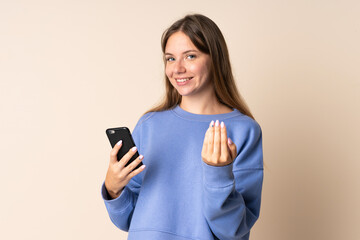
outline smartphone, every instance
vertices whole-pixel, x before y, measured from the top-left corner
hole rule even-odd
[[[128,128],[126,127],[119,127],[117,128],[110,128],[106,130],[106,133],[109,140],[112,148],[113,148],[118,141],[122,140],[122,145],[117,155],[117,160],[119,161],[131,148],[135,146],[135,144],[131,134]],[[139,157],[139,153],[137,151],[127,163],[125,166],[127,166],[138,157]],[[141,161],[136,167],[135,169],[136,169],[142,165],[143,165]]]

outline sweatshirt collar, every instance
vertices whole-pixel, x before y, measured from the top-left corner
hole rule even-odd
[[[173,113],[179,117],[190,120],[207,122],[208,120],[209,122],[212,120],[219,120],[219,121],[223,120],[237,116],[244,115],[237,110],[238,109],[233,109],[233,111],[228,113],[220,114],[212,114],[208,115],[202,114],[197,114],[191,113],[182,109],[178,104],[176,107],[171,110]]]

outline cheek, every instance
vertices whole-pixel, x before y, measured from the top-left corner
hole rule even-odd
[[[205,64],[204,62],[203,68],[202,70],[204,75],[205,75],[207,79],[208,81],[211,76],[211,68],[212,70],[211,65],[208,60]]]
[[[166,76],[170,79],[170,78],[172,74],[172,72],[171,67],[167,66],[165,66],[165,72]]]
[[[195,73],[203,78],[207,79],[209,75],[209,69],[205,63],[204,64],[194,65],[192,66],[191,70],[194,74]]]
[[[172,78],[172,72],[171,67],[167,67],[166,65],[165,70],[165,75],[167,76],[168,80],[173,87],[175,87],[174,83],[175,84],[173,79]]]

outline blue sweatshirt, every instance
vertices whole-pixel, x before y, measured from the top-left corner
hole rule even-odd
[[[241,240],[249,239],[250,230],[259,216],[263,175],[262,132],[257,122],[236,110],[229,113],[213,115],[202,115],[190,113],[177,106],[173,110],[158,112],[152,112],[142,116],[133,131],[133,137],[139,151],[144,157],[145,170],[133,178],[124,189],[119,197],[109,200],[104,183],[102,187],[102,195],[109,215],[113,223],[119,228],[125,231],[129,231],[128,240],[209,240],[213,239],[230,240],[234,239]],[[208,165],[202,161],[201,154],[204,136],[211,120],[225,121],[228,135],[237,146],[237,156],[232,164],[220,167]]]

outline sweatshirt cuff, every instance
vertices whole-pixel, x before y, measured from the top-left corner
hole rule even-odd
[[[101,189],[101,194],[107,208],[112,211],[118,212],[125,208],[131,203],[130,196],[130,195],[127,188],[124,188],[119,197],[118,197],[114,199],[110,199],[106,188],[104,182]]]
[[[235,181],[232,169],[233,169],[233,163],[230,164],[225,166],[216,166],[208,165],[207,163],[203,162],[202,161],[203,175],[203,180],[205,184],[209,187],[213,187],[218,188],[226,187],[235,183],[233,182]]]

